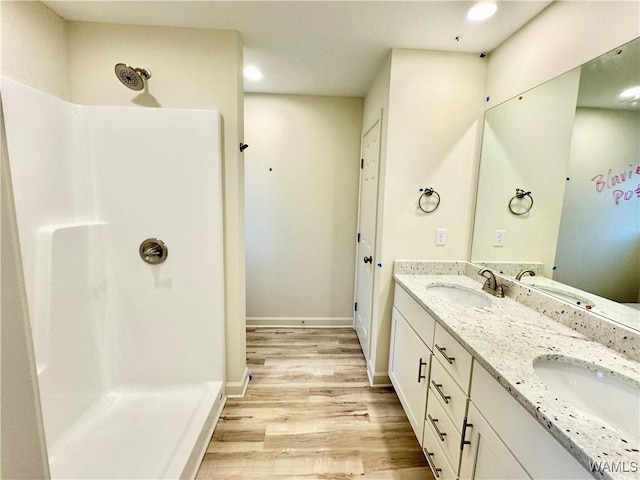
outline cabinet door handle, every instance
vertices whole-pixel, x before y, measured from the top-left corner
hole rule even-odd
[[[435,348],[442,354],[449,364],[453,364],[455,357],[449,357],[446,353],[446,348],[438,346],[439,345],[435,344]]]
[[[426,446],[424,449],[429,466],[434,473],[436,478],[440,478],[440,473],[442,470],[441,468],[437,468],[431,459],[431,458],[434,454],[427,451]]]
[[[441,441],[445,441],[445,438],[444,438],[447,434],[443,432],[440,432],[440,431],[437,426],[438,419],[433,419],[429,413],[428,417],[433,426]]]
[[[473,428],[473,424],[467,423],[467,417],[465,417],[463,421],[463,428],[461,438],[460,446],[460,450],[463,451],[465,445],[470,445],[472,441],[467,441],[466,438],[466,431],[467,427]]]
[[[443,391],[441,390],[442,384],[437,384],[433,379],[431,382],[435,389],[439,394],[442,398],[446,404],[449,404],[450,396],[445,395]]]
[[[427,365],[427,363],[423,361],[422,356],[419,360],[418,379],[418,383],[420,383],[421,379],[426,379],[426,375],[422,375],[422,367]]]

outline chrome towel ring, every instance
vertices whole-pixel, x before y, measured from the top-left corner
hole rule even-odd
[[[428,187],[423,190],[418,200],[418,207],[422,212],[427,213],[431,213],[435,211],[438,207],[440,203],[440,195],[432,188]],[[431,200],[429,203],[430,205],[423,209],[423,200]]]
[[[526,214],[530,211],[533,206],[534,201],[530,191],[526,191],[520,188],[516,188],[516,193],[509,202],[508,207],[511,212],[515,215],[522,215]],[[526,198],[529,200],[522,200]]]

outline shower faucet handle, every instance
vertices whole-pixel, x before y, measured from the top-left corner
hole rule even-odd
[[[139,249],[139,254],[143,261],[149,264],[154,265],[162,263],[166,260],[168,253],[168,249],[166,245],[163,241],[156,238],[148,238],[141,243]]]
[[[158,245],[153,245],[153,246],[146,249],[143,253],[146,256],[159,256],[162,254],[161,247],[160,249]]]

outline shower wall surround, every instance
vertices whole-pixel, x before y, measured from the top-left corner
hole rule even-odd
[[[32,326],[43,417],[52,478],[193,478],[224,401],[224,308],[221,173],[221,118],[216,111],[77,106],[6,79],[2,79],[1,89],[30,317]],[[148,265],[139,257],[139,244],[148,237],[160,238],[168,245],[169,257],[160,265]]]

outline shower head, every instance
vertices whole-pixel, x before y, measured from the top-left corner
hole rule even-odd
[[[139,91],[143,89],[145,85],[145,80],[148,80],[151,76],[151,72],[144,68],[135,68],[122,63],[115,64],[115,72],[117,77],[123,85],[133,90]]]

